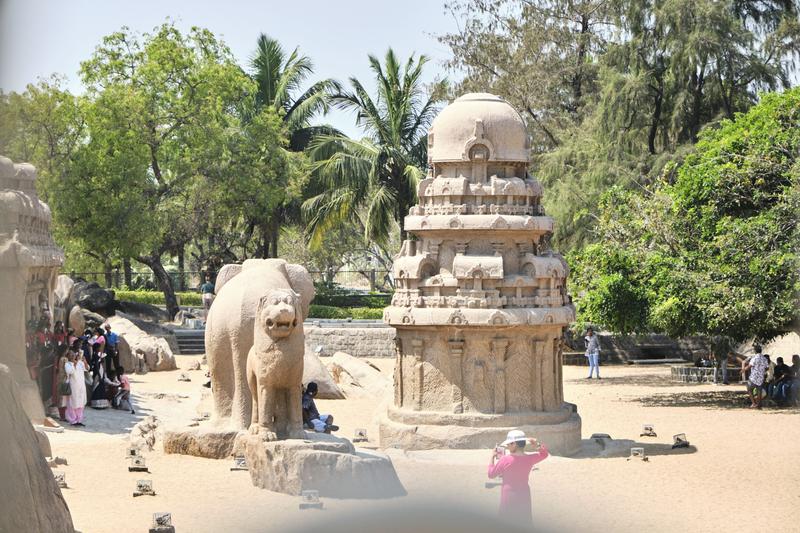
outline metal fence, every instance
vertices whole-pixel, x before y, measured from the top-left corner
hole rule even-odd
[[[328,286],[332,288],[339,287],[348,291],[381,292],[393,291],[394,282],[390,271],[370,269],[370,270],[309,271],[315,283]],[[120,289],[124,286],[132,290],[160,290],[158,281],[152,272],[132,272],[130,283],[125,285],[124,275],[121,270],[116,269],[109,272],[69,272],[71,279],[95,282],[106,288]],[[169,272],[173,286],[178,292],[197,290],[204,280],[205,271],[184,271],[183,273],[177,272]]]

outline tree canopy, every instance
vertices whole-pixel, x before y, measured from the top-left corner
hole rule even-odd
[[[505,97],[524,114],[534,141],[533,173],[541,177],[547,193],[544,199],[546,210],[556,218],[556,246],[565,250],[595,241],[599,197],[611,186],[645,187],[659,176],[667,163],[679,158],[694,144],[702,127],[746,110],[757,101],[757,91],[789,88],[800,46],[800,25],[795,1],[769,0],[754,2],[701,0],[459,0],[449,4],[463,24],[460,32],[440,37],[453,53],[452,66],[468,73],[459,89],[487,90]]]
[[[341,109],[355,113],[357,125],[362,127],[367,136],[357,141],[337,132],[319,136],[310,144],[308,153],[313,163],[311,196],[303,205],[313,246],[318,246],[324,233],[339,224],[354,223],[364,228],[365,239],[381,244],[386,243],[393,228],[397,227],[416,200],[416,187],[427,165],[427,130],[437,111],[436,105],[443,95],[444,83],[438,83],[430,90],[426,90],[421,81],[422,70],[428,60],[425,56],[411,57],[403,64],[389,48],[382,64],[377,57],[369,55],[370,67],[375,77],[377,92],[373,97],[356,77],[350,77],[351,90],[344,90],[332,96],[332,102]]]
[[[599,231],[604,240],[572,255],[569,260],[575,267],[572,278],[581,318],[625,332],[662,331],[675,336],[701,333],[727,335],[739,341],[747,338],[770,339],[796,326],[800,290],[800,116],[800,87],[781,94],[765,94],[758,105],[713,129],[704,130],[695,149],[676,170],[672,181],[669,172],[644,195],[616,187],[602,199]]]

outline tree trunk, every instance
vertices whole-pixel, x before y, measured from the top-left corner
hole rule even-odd
[[[112,288],[113,284],[113,274],[112,263],[109,258],[105,257],[103,260],[103,267],[105,283],[105,288]]]
[[[171,321],[175,317],[180,309],[177,300],[171,278],[165,269],[161,261],[161,256],[156,254],[137,257],[137,260],[150,268],[159,284],[165,298],[167,312]]]
[[[278,251],[278,245],[280,229],[280,225],[278,217],[275,217],[272,222],[270,231],[271,235],[271,257],[275,258],[279,258]]]
[[[130,258],[127,257],[123,259],[123,271],[124,283],[128,290],[132,290],[132,271]]]
[[[256,258],[265,259],[270,257],[270,244],[271,240],[270,236],[269,225],[268,223],[263,223],[259,226],[260,238],[260,244],[259,249],[256,254]]]
[[[581,25],[578,40],[578,47],[576,57],[576,71],[571,83],[573,95],[572,112],[575,113],[580,106],[580,102],[582,98],[582,86],[584,65],[588,48],[589,18],[584,12],[581,16]]]
[[[185,248],[183,244],[177,249],[178,267],[179,274],[178,285],[178,291],[182,293],[185,289]]]
[[[655,105],[652,117],[652,121],[648,135],[648,147],[650,154],[655,155],[656,153],[655,141],[657,134],[661,116],[662,109],[663,89],[663,83],[655,95]]]

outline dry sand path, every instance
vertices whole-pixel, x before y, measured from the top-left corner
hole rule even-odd
[[[563,531],[800,531],[800,412],[796,410],[753,411],[745,408],[741,386],[680,385],[669,382],[669,368],[603,367],[603,380],[582,380],[585,368],[565,367],[565,397],[579,406],[585,440],[593,433],[608,433],[614,438],[643,442],[651,458],[646,462],[598,456],[598,448],[587,441],[582,458],[551,458],[539,465],[532,478],[535,520]],[[409,496],[380,502],[326,499],[324,512],[298,510],[298,498],[253,488],[246,472],[230,472],[231,462],[149,452],[146,456],[152,475],[129,473],[124,457],[129,429],[147,414],[155,414],[169,424],[185,424],[209,405],[202,372],[189,372],[192,382],[178,382],[179,371],[131,376],[137,413],[87,410],[87,427],[50,435],[54,454],[66,457],[70,465],[58,468],[66,473],[69,488],[63,491],[78,530],[85,532],[143,532],[149,526],[153,511],[171,511],[178,532],[277,531],[309,527],[321,518],[329,524],[367,510],[403,510],[415,504],[459,506],[478,512],[495,513],[500,490],[484,488],[488,451],[441,450],[422,452],[388,451]],[[382,407],[378,399],[362,398],[353,400],[319,401],[320,410],[334,413],[342,436],[351,437],[356,427],[365,427],[373,440],[377,435],[376,415]],[[688,453],[671,453],[671,434],[685,432],[696,449]],[[152,479],[157,496],[132,498],[136,479]],[[642,423],[654,423],[658,438],[639,438]],[[389,376],[393,361],[373,360]],[[186,367],[195,358],[179,356],[179,367]]]

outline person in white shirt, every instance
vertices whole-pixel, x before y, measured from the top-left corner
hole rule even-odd
[[[600,379],[599,370],[599,360],[600,346],[598,337],[594,334],[593,329],[589,327],[585,336],[586,348],[585,356],[587,357],[589,366],[589,374],[587,380],[592,378],[593,369],[595,371],[597,379]]]

